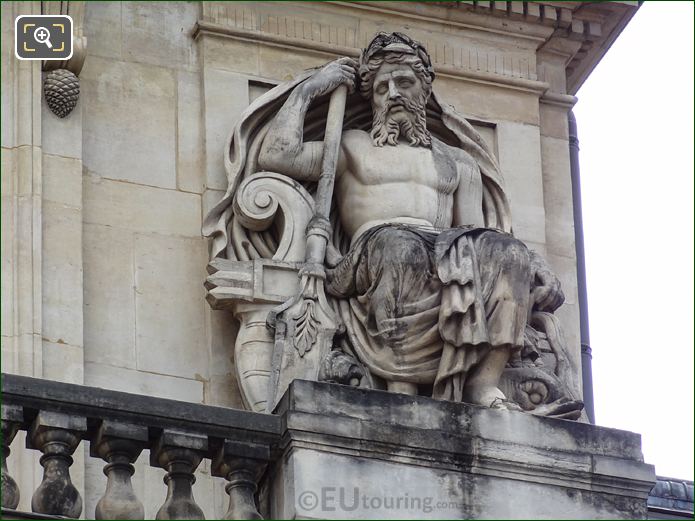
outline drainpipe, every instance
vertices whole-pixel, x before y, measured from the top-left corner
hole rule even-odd
[[[583,398],[588,419],[593,424],[595,423],[592,372],[592,354],[590,345],[586,277],[582,212],[580,179],[579,156],[579,145],[576,120],[572,110],[568,114],[569,138],[570,170],[572,187],[577,272],[578,299],[580,318],[580,332],[582,375]]]

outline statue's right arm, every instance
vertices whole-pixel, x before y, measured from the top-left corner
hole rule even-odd
[[[357,63],[352,58],[342,58],[328,64],[294,89],[273,121],[261,147],[259,158],[259,165],[262,169],[285,174],[298,180],[316,180],[320,177],[323,152],[323,142],[303,142],[304,120],[309,107],[316,97],[329,93],[342,84],[347,84],[350,90],[354,89],[355,74]]]

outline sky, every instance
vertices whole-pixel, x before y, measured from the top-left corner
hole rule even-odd
[[[693,219],[693,23],[695,4],[688,2],[649,2],[645,2],[578,92],[579,100],[574,110],[578,125],[591,346],[593,353],[593,371],[596,424],[642,433],[644,460],[656,466],[656,475],[693,480],[693,381]]]

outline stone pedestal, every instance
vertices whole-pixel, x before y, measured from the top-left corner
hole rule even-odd
[[[261,506],[267,517],[288,519],[403,518],[603,518],[646,519],[647,497],[655,479],[654,467],[643,462],[640,434],[562,420],[535,417],[524,413],[495,410],[458,403],[315,382],[294,381],[275,411],[284,417],[283,454],[270,469],[261,488]]]

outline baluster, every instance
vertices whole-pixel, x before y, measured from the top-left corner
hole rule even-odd
[[[6,460],[10,454],[10,446],[17,432],[20,425],[23,421],[23,411],[22,407],[14,405],[3,404],[1,407],[2,427],[2,464],[1,495],[2,507],[8,509],[15,509],[19,503],[20,495],[19,489],[15,481],[9,474]]]
[[[258,510],[255,499],[257,484],[266,467],[269,456],[269,447],[262,445],[226,440],[214,458],[212,466],[212,475],[226,478],[228,482],[225,489],[230,498],[228,510],[225,515],[225,519],[263,519]]]
[[[90,444],[90,456],[99,457],[107,462],[103,470],[107,478],[106,492],[96,505],[95,519],[144,519],[144,507],[134,493],[131,478],[135,470],[133,465],[148,442],[148,431],[147,427],[105,420],[101,424],[94,438]]]
[[[44,469],[43,480],[33,495],[31,503],[33,512],[75,518],[79,517],[82,510],[82,499],[78,491],[71,482],[69,468],[73,462],[72,455],[79,444],[82,436],[87,431],[86,418],[53,412],[40,411],[32,424],[27,441],[27,448],[40,450],[44,455],[40,457],[40,462]]]
[[[208,448],[208,441],[206,436],[168,429],[163,432],[150,452],[150,462],[152,466],[164,468],[167,472],[163,482],[167,485],[167,499],[156,515],[156,519],[204,519],[204,513],[195,502],[192,491],[192,486],[195,482],[194,472]]]

